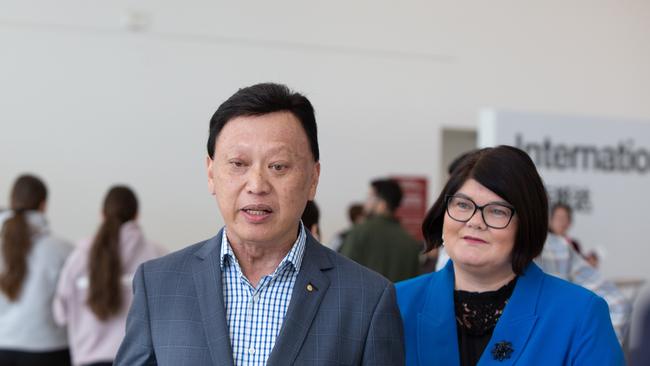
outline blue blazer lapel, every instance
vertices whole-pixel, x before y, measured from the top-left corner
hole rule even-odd
[[[496,326],[490,341],[486,347],[478,364],[480,366],[495,365],[504,366],[513,365],[522,353],[529,339],[531,333],[537,320],[537,311],[536,307],[543,280],[543,272],[532,262],[518,279],[517,283],[509,301],[505,308],[503,313]],[[510,346],[505,347],[512,350],[510,357],[500,361],[495,358],[492,353],[498,343],[509,342]]]
[[[417,334],[418,364],[423,365],[457,366],[460,364],[453,297],[454,285],[454,275],[452,262],[450,260],[445,267],[439,272],[437,276],[433,276],[427,290],[423,310],[418,316]]]
[[[320,304],[330,285],[330,281],[321,271],[334,267],[322,245],[308,234],[304,256],[298,276],[295,283],[290,302],[280,333],[277,338],[271,354],[267,362],[267,366],[278,365],[288,365],[293,364],[306,337],[319,308]],[[312,292],[307,289],[309,284],[311,284]]]
[[[197,262],[193,267],[193,277],[205,334],[213,364],[234,366],[228,326],[226,320],[225,308],[223,297],[222,282],[219,257],[221,245],[222,230],[217,235],[211,239],[194,254]]]

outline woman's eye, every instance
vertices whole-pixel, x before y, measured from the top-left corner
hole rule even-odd
[[[460,201],[462,202],[457,202],[456,206],[459,208],[464,209],[470,209],[471,207],[471,206],[468,202],[464,202]]]
[[[498,216],[500,217],[507,216],[508,214],[508,213],[505,209],[497,208],[493,208],[490,210],[490,214],[494,216]]]

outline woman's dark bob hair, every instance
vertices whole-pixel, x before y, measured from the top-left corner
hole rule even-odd
[[[442,237],[444,216],[446,212],[446,196],[455,194],[467,180],[473,179],[499,196],[515,207],[515,213],[518,217],[518,225],[511,260],[513,272],[520,275],[534,258],[541,254],[548,230],[548,203],[546,190],[533,162],[525,152],[512,146],[501,145],[497,147],[481,149],[464,157],[452,174],[436,201],[425,217],[422,228],[426,244],[425,252],[441,246],[443,242]]]

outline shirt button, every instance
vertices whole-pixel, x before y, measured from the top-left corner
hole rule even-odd
[[[255,348],[251,347],[251,349],[250,347],[248,351],[249,353],[249,354],[253,355],[255,352]]]

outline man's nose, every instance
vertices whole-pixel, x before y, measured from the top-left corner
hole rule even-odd
[[[247,182],[247,192],[254,194],[267,194],[270,190],[270,186],[268,178],[268,173],[264,167],[259,165],[257,165],[252,167],[249,171]]]

